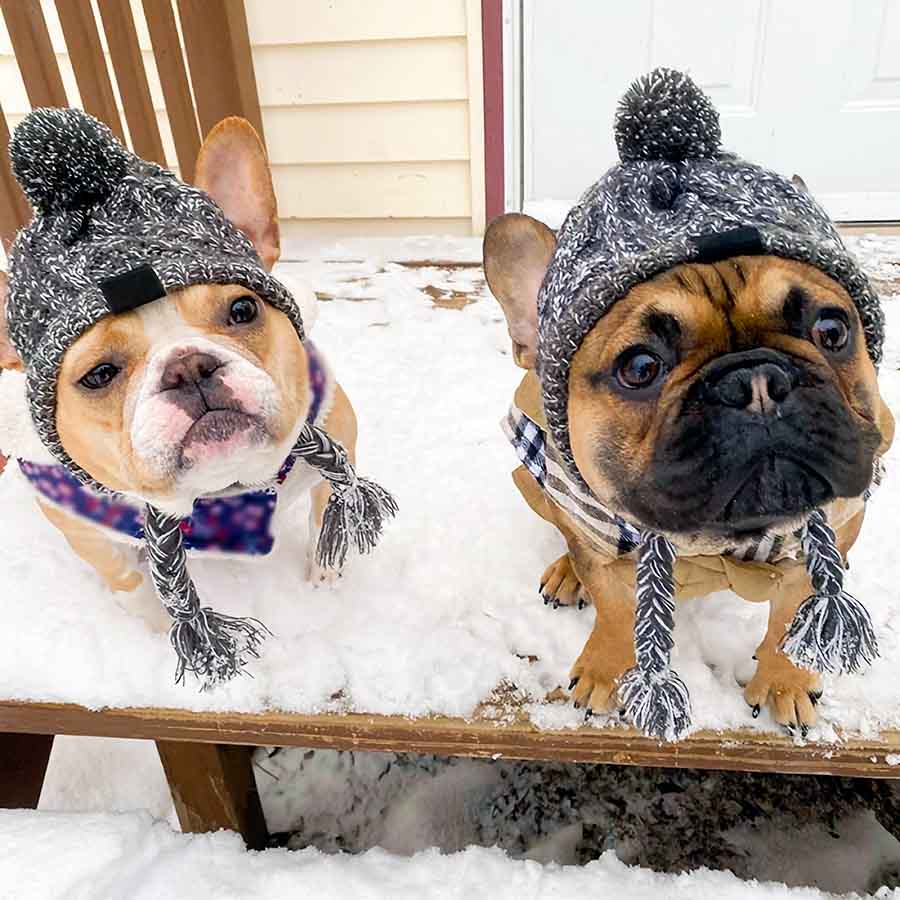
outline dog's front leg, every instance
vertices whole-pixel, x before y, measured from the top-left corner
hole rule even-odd
[[[744,696],[756,716],[764,705],[768,705],[775,721],[791,730],[798,726],[803,734],[817,721],[816,703],[821,694],[821,676],[816,673],[797,667],[781,651],[779,647],[798,608],[809,594],[807,581],[800,589],[790,590],[771,600],[767,632],[756,653],[758,661],[756,673],[745,689]]]
[[[616,705],[618,683],[624,674],[635,665],[634,634],[635,604],[633,592],[613,575],[611,567],[593,558],[591,549],[569,544],[569,553],[577,573],[595,608],[595,622],[591,633],[581,653],[570,672],[572,696],[576,706],[585,708],[587,718],[593,713],[606,712]]]

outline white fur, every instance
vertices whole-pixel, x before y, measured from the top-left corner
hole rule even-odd
[[[159,384],[166,366],[173,357],[193,351],[208,353],[225,364],[223,379],[242,399],[248,412],[266,420],[276,418],[279,404],[278,390],[270,375],[242,355],[205,335],[201,330],[186,323],[174,303],[151,303],[138,310],[144,332],[150,344],[149,356],[139,383],[131,386],[128,412],[131,416],[130,437],[135,454],[148,466],[161,474],[169,470],[180,451],[180,439],[194,421],[159,394]],[[275,474],[295,441],[303,423],[299,421],[284,441],[261,446],[252,440],[240,441],[225,454],[213,454],[183,472],[170,496],[151,498],[162,510],[179,515],[188,514],[196,497],[216,493],[237,482],[248,485],[266,482]]]
[[[0,452],[11,457],[20,457],[36,463],[51,463],[55,460],[41,441],[31,417],[26,398],[26,379],[24,373],[4,369],[0,374]]]

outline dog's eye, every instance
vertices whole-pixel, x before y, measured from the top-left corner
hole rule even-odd
[[[229,323],[233,325],[241,325],[250,323],[257,318],[258,312],[257,302],[254,298],[247,296],[242,296],[233,301],[230,308]]]
[[[663,369],[662,360],[656,355],[645,349],[638,349],[623,358],[617,366],[617,378],[622,386],[632,389],[646,388],[656,381]]]
[[[819,348],[832,353],[839,352],[847,345],[850,335],[850,327],[842,311],[836,310],[825,310],[818,316],[811,329],[813,341]]]
[[[91,390],[97,390],[105,387],[111,383],[121,369],[110,363],[104,363],[95,367],[82,377],[79,381],[80,384]]]

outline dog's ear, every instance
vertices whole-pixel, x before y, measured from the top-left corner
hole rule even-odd
[[[9,338],[6,314],[6,307],[8,295],[8,279],[5,272],[0,271],[0,369],[7,369],[24,370],[23,365]]]
[[[556,245],[554,234],[547,226],[532,217],[521,214],[506,214],[494,220],[485,233],[483,251],[485,273],[490,289],[499,302],[504,312],[513,346],[513,353],[516,364],[525,369],[533,369],[536,363],[537,339],[537,299],[539,290]]]
[[[218,123],[207,136],[200,150],[196,166],[195,185],[209,194],[222,209],[228,218],[250,239],[267,269],[271,269],[280,256],[280,236],[276,201],[270,169],[264,146],[253,127],[244,118],[230,117]]]

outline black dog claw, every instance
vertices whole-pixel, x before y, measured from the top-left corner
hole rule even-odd
[[[817,692],[809,692],[808,695],[811,702],[813,706],[817,706],[822,696],[822,692],[821,691]]]
[[[568,690],[571,691],[577,684],[579,680],[578,676],[572,678],[568,686]]]
[[[806,739],[809,731],[809,726],[805,724],[801,724],[800,729],[802,739]]]
[[[752,714],[753,718],[757,718],[760,713],[760,705],[755,703],[752,707]]]
[[[593,710],[589,706],[585,710],[584,719],[585,723],[589,721],[593,715]]]
[[[559,599],[554,599],[552,605],[554,610],[555,610],[559,609],[560,605],[560,603]]]
[[[577,610],[581,610],[585,608],[586,604],[585,600],[583,598],[579,598],[577,604]]]

